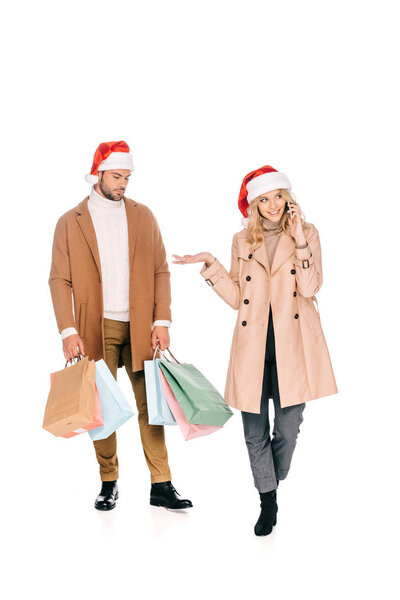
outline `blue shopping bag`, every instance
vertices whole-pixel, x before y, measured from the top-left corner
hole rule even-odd
[[[148,413],[148,422],[152,425],[177,425],[176,421],[169,407],[164,394],[159,371],[159,359],[153,358],[153,360],[144,361],[145,382]]]
[[[93,429],[88,432],[93,441],[107,438],[110,435],[126,421],[135,414],[134,413],[109,369],[103,359],[95,362],[96,372],[96,383],[102,408],[104,425]]]

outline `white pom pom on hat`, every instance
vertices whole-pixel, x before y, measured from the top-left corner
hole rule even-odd
[[[98,176],[96,175],[86,174],[85,177],[86,182],[90,184],[95,185],[97,182],[98,184]]]
[[[95,152],[91,172],[85,176],[85,180],[92,185],[98,184],[98,171],[101,171],[113,169],[125,169],[133,171],[134,167],[132,157],[129,146],[123,141],[119,141],[113,142],[100,143]]]

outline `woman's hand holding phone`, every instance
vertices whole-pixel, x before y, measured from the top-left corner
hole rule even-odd
[[[297,246],[303,245],[307,243],[303,232],[301,218],[300,209],[299,205],[292,202],[287,202],[290,218],[288,222],[289,224],[290,233],[295,240]]]
[[[292,203],[286,202],[286,204],[289,214],[291,220],[293,221],[293,215],[292,210],[290,204]]]

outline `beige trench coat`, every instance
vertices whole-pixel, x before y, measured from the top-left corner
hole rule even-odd
[[[241,231],[233,237],[231,268],[229,274],[217,259],[210,267],[203,266],[201,274],[216,293],[233,308],[239,312],[233,336],[225,392],[225,401],[231,406],[246,412],[259,413],[261,399],[269,308],[271,303],[274,326],[277,368],[281,406],[285,407],[337,393],[337,389],[328,351],[317,309],[315,296],[322,284],[321,252],[318,231],[313,224],[305,224],[305,235],[309,248],[295,249],[295,240],[284,232],[280,235],[272,265],[270,267],[265,243],[252,253],[247,240],[247,229]]]
[[[88,207],[88,197],[62,216],[58,221],[55,229],[52,254],[52,261],[49,282],[59,332],[68,327],[75,327],[84,342],[85,350],[90,359],[98,360],[105,357],[104,336],[102,275],[99,251],[95,231]],[[144,361],[152,358],[151,336],[153,320],[171,320],[171,305],[170,274],[166,258],[166,254],[158,224],[151,210],[144,205],[124,197],[128,227],[130,272],[129,281],[129,297],[130,333],[133,371],[144,370]]]

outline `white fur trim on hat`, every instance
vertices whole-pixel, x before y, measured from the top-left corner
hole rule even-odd
[[[98,183],[98,176],[96,175],[86,174],[85,177],[86,182],[91,184],[94,185],[97,183]]]
[[[98,171],[102,171],[114,169],[126,169],[132,171],[134,170],[133,160],[131,154],[126,152],[112,152],[105,160],[101,162],[98,168]]]
[[[262,194],[265,194],[276,189],[291,189],[291,185],[289,179],[284,173],[278,172],[270,172],[268,173],[264,173],[249,181],[246,186],[247,192],[247,200],[249,202]]]

